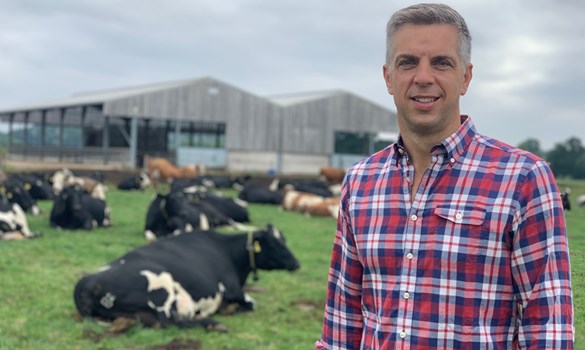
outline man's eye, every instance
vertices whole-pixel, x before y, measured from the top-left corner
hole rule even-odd
[[[439,67],[444,67],[444,68],[453,66],[452,65],[451,62],[447,60],[439,60],[435,62],[435,65]]]
[[[410,59],[405,59],[398,62],[398,64],[399,67],[404,67],[413,66],[415,64],[414,60]]]

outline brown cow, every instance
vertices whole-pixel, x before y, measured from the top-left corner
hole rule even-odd
[[[189,179],[199,175],[204,175],[204,170],[202,166],[192,164],[180,167],[176,166],[168,160],[164,158],[145,156],[145,164],[147,173],[155,185],[157,184],[160,179],[170,182],[174,179]]]
[[[315,194],[286,189],[280,208],[287,211],[295,211],[303,213],[308,216],[329,216],[337,218],[339,209],[339,205],[340,199],[337,197],[323,197]]]
[[[320,174],[319,172],[320,177],[326,181],[330,184],[338,184],[342,183],[343,180],[345,175],[345,170],[340,168],[337,168],[329,166],[323,166],[320,170]]]

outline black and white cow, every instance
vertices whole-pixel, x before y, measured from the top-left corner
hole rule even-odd
[[[299,192],[310,193],[326,198],[333,197],[334,195],[329,186],[326,182],[320,179],[289,179],[284,178],[280,179],[277,179],[278,183],[278,188],[283,190],[286,189],[291,189]]]
[[[233,198],[221,195],[215,192],[207,191],[205,192],[198,192],[194,195],[201,201],[209,203],[219,211],[236,222],[243,223],[251,222],[246,202],[237,198]]]
[[[66,229],[79,229],[90,230],[99,227],[107,227],[111,226],[111,210],[105,201],[91,196],[79,185],[72,185],[63,188],[54,200],[50,216],[50,222],[51,226]]]
[[[564,210],[569,211],[571,210],[571,204],[569,195],[570,193],[570,189],[566,188],[562,193],[561,191],[561,197],[563,208]]]
[[[32,232],[29,227],[25,213],[19,205],[15,203],[10,203],[4,200],[0,200],[0,240],[19,240],[39,237],[42,233],[38,232]]]
[[[257,269],[296,271],[301,265],[286,245],[284,237],[276,228],[269,225],[265,229],[255,232],[232,234],[223,234],[212,231],[185,233],[160,240],[133,250],[100,269],[94,274],[83,277],[75,286],[74,299],[76,306],[82,316],[96,318],[103,321],[112,321],[118,318],[128,318],[137,319],[147,326],[160,327],[175,325],[186,327],[203,326],[210,330],[228,330],[209,317],[218,312],[227,313],[255,310],[255,301],[243,288],[249,274]]]
[[[158,238],[170,235],[177,234],[182,231],[190,232],[195,229],[204,230],[209,229],[209,222],[205,214],[193,206],[185,194],[181,192],[171,192],[166,195],[158,193],[150,204],[147,212],[144,235],[148,241],[153,241]]]
[[[20,180],[13,178],[8,178],[0,187],[0,193],[11,203],[15,203],[19,205],[26,213],[30,213],[32,215],[40,215],[41,211],[37,204],[36,200],[32,198],[28,191],[25,189],[24,185]]]
[[[17,173],[11,175],[10,179],[18,182],[22,184],[23,188],[27,191],[34,200],[50,200],[54,199],[52,188],[47,176],[42,174],[34,173]]]
[[[210,183],[205,181],[203,177],[197,177],[186,179],[175,179],[171,182],[170,187],[170,192],[180,192],[184,191],[188,192],[201,191],[205,191],[213,185]]]
[[[271,189],[270,187],[262,186],[246,185],[238,194],[238,198],[245,201],[250,203],[269,204],[280,204],[284,197],[284,191],[277,189]]]
[[[147,188],[152,186],[152,183],[149,177],[145,172],[140,172],[142,173],[136,175],[127,177],[118,183],[117,188],[121,190],[137,190],[142,191]]]

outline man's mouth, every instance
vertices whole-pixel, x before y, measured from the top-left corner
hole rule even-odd
[[[435,101],[438,100],[438,97],[414,97],[413,100],[417,101],[415,102],[426,103],[430,103]]]

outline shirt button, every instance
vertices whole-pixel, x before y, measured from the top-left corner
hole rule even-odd
[[[399,333],[399,335],[401,338],[405,338],[406,336],[406,332],[403,331]]]
[[[455,163],[455,158],[450,158],[449,162],[450,160],[450,163]]]
[[[408,292],[405,292],[403,295],[404,299],[409,299],[409,295],[410,296]]]
[[[408,260],[409,258],[409,260],[413,258],[415,256],[411,253],[408,253],[406,256]]]
[[[414,214],[411,216],[411,220],[414,221],[416,221],[418,217],[416,217],[418,216]]]
[[[460,220],[461,218],[462,220],[463,214],[461,212],[456,213],[456,217],[455,215],[456,219]]]

